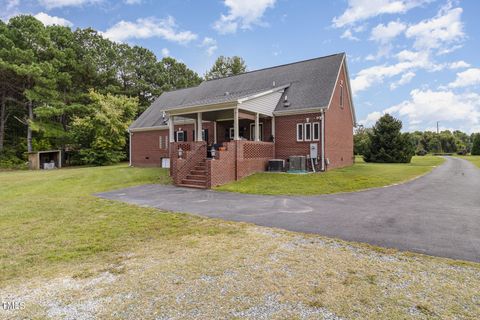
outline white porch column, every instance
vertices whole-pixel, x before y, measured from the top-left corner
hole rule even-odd
[[[196,141],[203,141],[202,136],[202,112],[198,112],[197,115],[197,121],[196,132],[197,138],[196,136]]]
[[[260,124],[259,119],[259,113],[256,113],[255,116],[255,141],[260,141],[260,133],[259,122]]]
[[[215,121],[213,121],[213,128],[214,140],[214,144],[217,144],[217,122]]]
[[[234,140],[239,140],[239,115],[238,108],[235,108],[234,111]]]
[[[168,121],[169,131],[169,142],[175,142],[174,134],[174,116],[170,116]]]
[[[321,116],[321,170],[324,171],[325,171],[325,122],[325,111],[322,111]]]
[[[275,116],[273,115],[271,119],[271,134],[274,138],[275,140]]]

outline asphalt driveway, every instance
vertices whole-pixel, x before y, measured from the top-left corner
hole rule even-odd
[[[359,192],[317,196],[273,196],[251,195],[182,188],[166,185],[146,185],[97,194],[101,197],[170,211],[191,213],[209,217],[248,222],[263,226],[276,227],[294,231],[312,233],[353,241],[446,257],[480,262],[480,170],[468,161],[456,158],[447,157],[446,162],[425,176],[404,184]]]

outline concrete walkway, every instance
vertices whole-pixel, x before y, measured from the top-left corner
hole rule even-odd
[[[359,192],[317,196],[271,196],[251,195],[181,188],[167,185],[146,185],[97,194],[101,197],[160,209],[197,214],[204,216],[229,220],[249,222],[259,225],[340,238],[346,240],[363,242],[385,247],[389,247],[439,256],[480,262],[480,170],[468,161],[456,158],[448,157],[445,163],[423,177],[404,184]]]

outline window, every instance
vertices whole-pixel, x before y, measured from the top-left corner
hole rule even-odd
[[[232,140],[234,139],[234,128],[232,127],[230,128],[229,129],[229,139]]]
[[[319,122],[315,122],[313,123],[312,132],[312,140],[314,141],[318,141],[320,136],[320,124]]]
[[[177,142],[181,142],[186,141],[186,132],[184,131],[176,131],[176,140]]]
[[[304,127],[302,123],[298,123],[297,126],[297,141],[303,141],[304,137],[303,132],[303,127]]]
[[[343,85],[340,85],[340,106],[343,110]]]
[[[255,140],[255,123],[251,123],[250,126],[250,140]],[[263,141],[263,123],[260,123],[259,126],[259,140],[262,141]]]
[[[304,140],[307,141],[311,141],[312,125],[311,123],[305,123],[304,126]]]

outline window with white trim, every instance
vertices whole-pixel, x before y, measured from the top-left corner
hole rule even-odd
[[[255,123],[251,123],[250,126],[250,140],[255,140]],[[259,123],[259,141],[263,141],[263,123]]]
[[[176,140],[177,142],[181,142],[186,141],[185,136],[186,136],[186,132],[184,131],[176,131]]]
[[[320,123],[318,122],[314,122],[312,128],[312,140],[315,141],[319,141],[320,133]]]
[[[304,141],[311,141],[312,137],[312,124],[310,123],[305,123],[304,126]]]
[[[303,123],[298,123],[297,126],[297,132],[296,130],[297,137],[297,141],[303,141],[304,139],[304,128]]]
[[[232,127],[230,128],[229,129],[229,136],[230,140],[234,140],[234,128]]]

